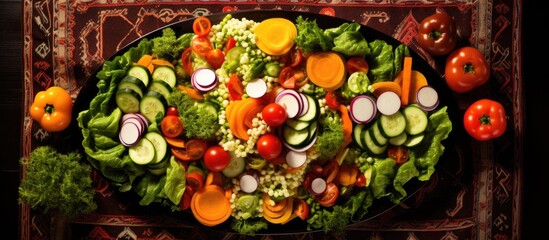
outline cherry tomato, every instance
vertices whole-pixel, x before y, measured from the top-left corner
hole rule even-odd
[[[317,164],[311,164],[310,169],[309,171],[316,175],[317,176],[321,176],[323,171],[323,167]]]
[[[282,59],[286,66],[295,67],[299,66],[303,61],[303,54],[301,50],[296,48],[292,48]]]
[[[208,37],[207,36],[204,36],[200,37],[196,37],[192,39],[191,46],[192,50],[197,54],[202,57],[206,57],[208,53],[212,50],[213,50],[213,46]]]
[[[365,176],[362,172],[359,172],[357,176],[357,177],[356,181],[354,185],[358,187],[365,187],[366,183],[366,179],[367,180]]]
[[[401,146],[397,146],[391,145],[387,148],[387,152],[388,156],[389,157],[395,161],[397,165],[400,165],[408,161],[409,157],[408,152],[408,148]]]
[[[178,116],[170,115],[166,115],[162,120],[160,125],[161,131],[163,135],[170,138],[174,138],[179,136],[183,133],[184,125],[183,127],[183,122],[179,118]]]
[[[181,56],[182,64],[183,68],[187,74],[192,75],[193,71],[194,71],[192,65],[192,49],[191,47],[187,47],[183,52]]]
[[[185,177],[186,179],[186,185],[189,186],[195,191],[199,189],[203,186],[204,182],[204,178],[202,174],[199,172],[189,172],[191,173],[187,173]]]
[[[224,54],[228,54],[226,53],[235,46],[236,46],[236,40],[232,36],[228,38],[225,46],[223,52]]]
[[[195,191],[188,185],[186,185],[185,188],[182,198],[181,198],[179,206],[180,206],[181,210],[186,210],[190,207],[191,203],[192,197],[193,196]]]
[[[193,31],[198,37],[207,36],[209,33],[211,28],[211,24],[210,20],[206,17],[202,16],[200,16],[196,18],[193,23]]]
[[[233,73],[227,83],[227,88],[229,92],[229,100],[233,101],[236,100],[240,100],[242,99],[243,91],[243,85],[238,76],[236,73]]]
[[[490,74],[490,66],[484,55],[476,48],[467,46],[454,50],[448,57],[446,61],[445,72],[445,79],[449,87],[455,92],[460,93],[464,93],[484,84],[489,80]]]
[[[338,110],[341,104],[340,99],[340,95],[335,91],[328,91],[325,97],[327,106],[331,108],[331,109]]]
[[[171,147],[171,152],[174,157],[180,160],[185,161],[190,161],[197,160],[203,157],[205,152],[207,148],[207,144],[204,140],[196,138],[186,141],[185,148],[181,148]]]
[[[293,76],[294,76],[294,71],[292,67],[284,67],[280,72],[278,79],[279,84],[285,88],[291,89],[295,88],[295,84],[296,80]]]
[[[204,155],[204,164],[209,170],[213,172],[217,172],[221,171],[226,168],[229,164],[231,159],[230,154],[220,146],[218,145],[214,145],[216,146],[212,146],[207,149]]]
[[[293,213],[297,215],[300,219],[305,220],[307,220],[310,210],[309,204],[304,200],[303,199],[295,198],[294,197],[293,208]]]
[[[270,103],[263,108],[261,115],[263,119],[268,125],[273,126],[279,126],[283,124],[286,121],[287,117],[287,113],[284,107],[277,103]]]
[[[446,13],[438,12],[440,13],[435,13],[423,19],[418,26],[418,33],[416,38],[420,46],[431,55],[439,56],[448,54],[455,48],[457,41],[457,30],[456,25],[452,17]]]
[[[170,106],[167,108],[166,115],[169,116],[179,116],[178,110],[176,106]]]
[[[267,133],[259,137],[256,143],[256,147],[260,155],[261,156],[267,160],[273,159],[277,157],[281,154],[282,150],[282,144],[280,140],[275,134],[271,133]]]
[[[339,172],[339,164],[336,162],[338,161],[330,160],[323,166],[322,175],[322,176],[326,181],[327,183],[331,183],[337,176]]]
[[[213,49],[206,54],[206,61],[215,69],[219,69],[222,65],[225,60],[225,56],[221,49]]]
[[[326,190],[317,198],[318,203],[322,206],[327,207],[333,206],[339,196],[339,190],[336,184],[332,182],[327,184]]]
[[[302,187],[303,185],[304,189],[310,189],[312,181],[319,176],[312,172],[307,172],[304,177],[302,183]]]
[[[499,137],[505,133],[507,126],[507,120],[504,107],[499,102],[488,99],[480,99],[469,106],[464,115],[464,126],[466,131],[474,138],[480,141],[484,141]]]
[[[363,73],[368,73],[369,69],[369,66],[365,59],[361,57],[355,56],[356,57],[351,57],[351,58],[347,60],[346,65],[347,70],[349,74],[349,75],[355,72],[360,71],[365,72]]]

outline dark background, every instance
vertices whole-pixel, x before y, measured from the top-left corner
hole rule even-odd
[[[524,110],[525,114],[524,151],[525,155],[522,160],[523,166],[524,186],[520,189],[524,190],[523,204],[522,234],[524,239],[534,239],[544,233],[543,227],[547,214],[546,198],[548,186],[547,177],[542,177],[547,168],[547,155],[543,148],[548,148],[547,111],[548,107],[546,97],[547,93],[543,87],[547,85],[548,78],[547,73],[547,45],[542,36],[548,21],[542,19],[541,11],[535,9],[545,9],[535,5],[534,1],[523,1],[523,34],[522,38],[525,99]],[[23,73],[22,0],[0,0],[0,118],[2,133],[0,161],[0,214],[3,218],[0,225],[0,235],[2,239],[19,239],[19,221],[18,217],[19,207],[17,200],[20,175],[21,139],[23,87]]]

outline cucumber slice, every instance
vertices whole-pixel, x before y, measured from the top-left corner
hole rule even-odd
[[[411,136],[408,136],[407,140],[403,143],[403,146],[409,147],[413,147],[416,146],[422,142],[424,138],[425,134],[423,133],[420,134]]]
[[[311,96],[310,95],[304,94],[308,102],[308,107],[307,112],[303,115],[297,118],[297,120],[302,121],[312,121],[317,119],[320,111],[319,103]]]
[[[164,118],[167,105],[166,99],[163,96],[163,95],[155,91],[148,91],[141,100],[139,104],[139,111],[151,122],[157,122],[156,119],[157,117]]]
[[[138,142],[138,143],[130,147],[128,153],[131,160],[137,164],[142,165],[148,164],[153,162],[155,159],[155,149],[153,143],[149,140],[145,138],[141,138]]]
[[[403,132],[403,133],[396,137],[391,138],[389,139],[389,143],[396,146],[399,146],[405,143],[407,139],[408,135],[406,132]]]
[[[388,140],[388,138],[385,138],[379,129],[379,127],[377,124],[373,124],[369,129],[369,134],[371,134],[371,137],[374,142],[376,145],[381,146],[387,144]]]
[[[221,171],[223,175],[229,178],[233,178],[236,177],[242,173],[245,169],[246,163],[244,159],[244,158],[236,156],[233,152],[229,152],[231,157],[230,160],[229,164]]]
[[[257,196],[253,195],[245,194],[246,195],[241,195],[236,202],[236,206],[243,212],[247,212],[251,213],[255,212],[259,204],[259,199]]]
[[[363,136],[365,137],[361,140],[363,140],[363,145],[365,146],[365,150],[366,150],[370,153],[376,156],[380,156],[381,154],[385,153],[386,149],[387,149],[387,145],[380,146],[376,145],[371,137],[371,135],[366,132],[368,131],[363,131]]]
[[[153,81],[162,81],[166,83],[172,88],[176,86],[177,80],[176,74],[173,68],[172,68],[168,66],[157,66],[154,70],[152,74],[152,77]]]
[[[308,128],[300,130],[295,130],[292,128],[285,125],[284,124],[282,131],[282,136],[284,141],[289,144],[293,146],[298,146],[304,144],[309,138],[309,133],[310,135],[309,128]]]
[[[131,89],[127,88],[119,88],[115,94],[115,100],[117,105],[123,113],[135,113],[139,112],[140,108],[140,102],[142,98],[141,97],[138,93]]]
[[[120,82],[117,87],[120,89],[127,88],[132,90],[139,94],[142,97],[145,92],[146,92],[147,88],[142,81],[135,77],[131,76],[125,76]]]
[[[153,80],[151,84],[149,86],[149,91],[154,91],[159,93],[163,95],[165,99],[168,99],[172,91],[172,87],[169,86],[166,82],[158,80]]]
[[[127,72],[128,77],[129,76],[132,76],[137,78],[143,82],[145,86],[149,86],[148,85],[151,80],[151,74],[149,70],[144,66],[140,65],[135,65],[131,67],[130,68]]]
[[[349,77],[347,82],[347,86],[350,91],[356,94],[360,94],[364,93],[368,91],[368,87],[370,84],[369,78],[368,78],[367,74],[361,71],[359,71],[352,73]]]
[[[367,125],[363,124],[356,124],[353,129],[353,141],[362,149],[364,149],[364,145],[362,143],[361,136],[363,131],[365,131],[364,128]]]
[[[406,133],[410,134],[411,135],[415,135],[423,133],[427,127],[428,123],[428,117],[426,113],[420,108],[415,105],[410,105],[406,107],[402,111],[406,120],[406,127],[405,129]]]
[[[403,112],[397,111],[397,112],[391,115],[381,115],[379,119],[377,121],[378,126],[381,133],[385,138],[390,138],[395,137],[399,135],[406,130],[406,119],[402,113]]]
[[[294,119],[286,119],[285,124],[286,125],[291,128],[298,131],[301,130],[308,128],[311,124],[311,122],[305,121],[301,121]]]
[[[153,162],[150,163],[152,164],[156,164],[161,162],[166,156],[168,148],[168,144],[164,138],[160,133],[156,132],[148,132],[144,137],[152,142],[155,149],[155,158]]]

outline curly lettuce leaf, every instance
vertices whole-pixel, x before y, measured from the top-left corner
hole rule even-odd
[[[181,162],[176,160],[172,156],[169,161],[169,165],[166,171],[166,179],[164,187],[163,187],[165,195],[169,198],[174,205],[178,205],[185,190],[186,182],[186,178],[181,176],[185,176],[185,168]]]

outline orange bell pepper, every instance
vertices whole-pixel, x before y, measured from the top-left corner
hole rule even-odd
[[[67,128],[71,122],[73,103],[70,94],[64,89],[57,86],[53,86],[44,91],[41,91],[36,94],[34,101],[30,108],[29,113],[33,120],[37,121],[44,130],[52,132],[58,132]]]

